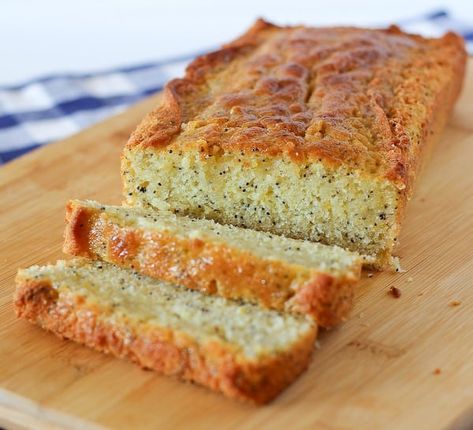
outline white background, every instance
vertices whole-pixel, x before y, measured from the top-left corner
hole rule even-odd
[[[93,71],[119,66],[138,64],[181,55],[214,47],[233,38],[249,26],[259,15],[280,24],[299,23],[315,25],[349,24],[360,25],[382,25],[418,15],[437,9],[448,9],[455,17],[473,23],[473,1],[457,0],[444,1],[426,0],[386,0],[369,1],[328,0],[324,1],[306,0],[202,0],[198,1],[184,0],[162,1],[154,0],[0,0],[0,85],[20,83],[25,80],[53,73]]]

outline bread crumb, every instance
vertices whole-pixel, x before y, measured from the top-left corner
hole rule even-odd
[[[399,298],[401,295],[401,290],[399,288],[392,286],[391,286],[388,292],[391,296],[395,298]]]
[[[321,349],[321,345],[319,341],[317,339],[315,343],[315,348],[317,349]]]
[[[419,297],[424,295],[425,292],[423,291],[417,294],[418,297],[419,295]]]
[[[407,283],[408,281],[409,283],[413,281],[413,277],[408,277],[407,279]]]
[[[450,302],[449,305],[451,307],[455,307],[460,306],[461,302],[457,300],[454,300]]]
[[[436,368],[435,370],[434,368],[433,374],[435,375],[439,375],[441,374],[441,370],[440,368]]]
[[[392,257],[392,262],[396,272],[399,273],[404,273],[407,271],[403,269],[402,268],[400,263],[400,259],[397,257]]]
[[[372,278],[373,277],[373,273],[368,273],[367,276],[368,278]]]

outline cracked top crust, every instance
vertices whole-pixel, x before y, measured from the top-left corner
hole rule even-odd
[[[442,126],[461,88],[466,56],[462,39],[451,32],[439,39],[428,39],[404,33],[396,27],[380,30],[341,27],[335,28],[279,27],[259,19],[244,35],[217,51],[197,58],[188,67],[184,78],[170,81],[165,88],[161,105],[148,114],[130,138],[128,145],[182,151],[198,148],[204,157],[234,152],[259,153],[277,157],[287,156],[300,163],[317,159],[325,163],[344,165],[370,175],[387,178],[400,189],[408,188],[413,178],[423,142]]]

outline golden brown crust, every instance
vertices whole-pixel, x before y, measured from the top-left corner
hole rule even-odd
[[[86,231],[90,229],[90,225],[93,224],[93,219],[92,215],[86,208],[74,207],[73,202],[68,202],[66,206],[66,216],[65,221],[68,228],[64,230],[64,252],[73,255],[80,255],[89,258],[92,256],[88,253],[89,237],[82,234],[82,231]]]
[[[406,211],[407,204],[412,195],[416,177],[425,160],[425,153],[429,152],[435,142],[439,137],[449,118],[450,114],[459,95],[461,93],[466,64],[466,54],[462,41],[457,34],[449,32],[441,39],[443,47],[441,51],[445,57],[444,60],[448,58],[450,62],[451,72],[451,79],[441,86],[433,99],[420,129],[420,141],[411,150],[411,155],[406,166],[396,172],[395,169],[387,174],[390,179],[395,180],[396,175],[405,175],[405,182],[406,188],[401,190],[402,198],[399,199],[396,215],[396,232],[394,236],[397,240]],[[378,264],[376,268],[388,267],[395,268],[389,252]],[[407,113],[399,113],[401,125],[408,122]],[[415,97],[416,88],[411,88],[411,97]],[[393,245],[394,251],[399,243]],[[438,52],[439,61],[443,60]]]
[[[461,87],[466,57],[463,40],[452,32],[439,39],[428,39],[404,33],[394,26],[384,30],[345,28],[278,27],[260,20],[244,35],[221,50],[196,59],[188,68],[185,78],[170,82],[166,88],[164,104],[142,122],[129,141],[130,146],[138,145],[181,150],[198,147],[204,156],[233,151],[259,152],[274,156],[288,156],[297,161],[319,160],[332,165],[346,164],[366,174],[388,179],[401,190],[410,188],[423,145],[430,135],[437,118],[447,118]]]
[[[203,55],[197,58],[187,67],[185,79],[173,79],[164,87],[161,105],[147,115],[140,127],[136,129],[130,138],[130,142],[141,143],[146,146],[166,145],[180,132],[182,124],[186,122],[200,111],[206,108],[211,102],[209,95],[205,93],[205,88],[198,88],[199,84],[205,87],[208,77],[225,67],[236,58],[247,53],[258,44],[261,32],[276,27],[259,19],[248,32],[232,43],[225,46],[220,50]],[[198,93],[201,97],[195,97]]]
[[[319,324],[323,327],[329,328],[346,319],[352,308],[354,293],[354,286],[355,280],[346,278],[338,278],[325,274],[319,274],[310,281],[303,285],[290,300],[290,309],[305,314],[315,316],[316,321],[322,321],[325,325]]]
[[[143,367],[200,384],[235,399],[261,404],[267,403],[273,399],[307,368],[311,355],[316,334],[315,328],[289,350],[274,357],[269,357],[252,362],[243,359],[228,346],[214,342],[202,345],[180,332],[116,318],[113,323],[106,316],[108,311],[95,304],[89,304],[84,297],[58,293],[47,280],[26,279],[18,276],[14,304],[17,316],[36,324],[62,338],[70,339],[100,351],[134,362]]]
[[[310,315],[321,327],[332,327],[346,319],[352,307],[354,288],[359,278],[361,264],[353,267],[354,274],[336,276],[281,261],[270,261],[221,243],[205,242],[199,239],[179,238],[171,232],[146,231],[142,229],[122,226],[97,208],[81,206],[80,203],[70,202],[67,206],[64,252],[71,255],[104,260],[122,267],[134,269],[148,276],[174,283],[209,294],[215,294],[227,298],[248,300],[268,308],[284,311],[293,311]]]

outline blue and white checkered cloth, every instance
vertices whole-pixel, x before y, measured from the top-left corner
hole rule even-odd
[[[0,165],[44,144],[72,135],[78,131],[125,109],[131,104],[161,89],[168,80],[182,74],[188,61],[200,53],[196,53],[187,56],[153,63],[90,74],[62,75],[49,76],[27,82],[17,86],[0,87]],[[439,35],[449,30],[454,30],[465,38],[469,52],[473,54],[473,27],[453,18],[446,11],[438,11],[419,18],[404,21],[399,23],[405,30],[430,36]]]

